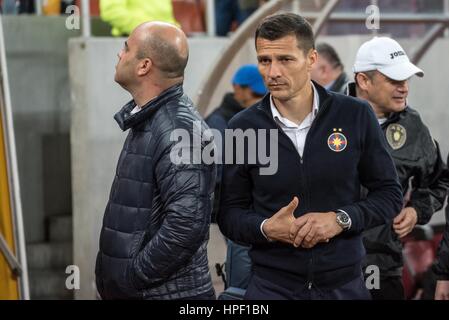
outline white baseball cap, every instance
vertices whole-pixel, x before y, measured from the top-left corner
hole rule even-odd
[[[410,61],[402,47],[393,39],[386,37],[374,37],[374,38],[362,44],[357,53],[355,62],[353,68],[353,73],[376,70],[380,72],[389,78],[394,80],[401,81],[408,79],[415,74],[420,77],[424,77],[424,72],[412,63]]]

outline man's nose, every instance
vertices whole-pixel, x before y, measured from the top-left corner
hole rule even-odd
[[[123,53],[123,49],[121,49],[117,54],[118,59],[120,60]]]
[[[398,89],[397,87],[398,91],[399,91],[403,93],[407,93],[408,91],[408,81],[406,80],[404,81],[403,81],[398,84]]]
[[[268,73],[268,76],[271,78],[275,78],[280,77],[280,70],[279,66],[277,62],[273,61],[270,65]]]

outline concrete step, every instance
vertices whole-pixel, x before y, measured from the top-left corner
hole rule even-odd
[[[73,299],[74,295],[74,290],[68,290],[65,285],[66,279],[69,275],[65,273],[65,268],[59,268],[57,269],[47,269],[49,270],[31,269],[29,270],[30,294],[30,298],[34,300],[41,300],[56,299],[58,300]]]
[[[48,218],[49,238],[50,242],[72,242],[73,237],[72,236],[73,233],[72,228],[73,223],[72,222],[72,215],[55,215]]]
[[[62,242],[60,243],[36,243],[27,245],[27,261],[29,269],[46,269],[57,268],[61,269],[65,268],[69,265],[73,264],[73,246],[71,242]]]

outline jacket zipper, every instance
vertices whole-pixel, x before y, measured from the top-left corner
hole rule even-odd
[[[287,135],[271,116],[271,119],[269,115],[270,114],[266,114],[275,124],[277,128],[281,131],[281,135],[283,134],[287,139],[291,145],[296,151],[297,156],[299,157],[300,163],[300,171],[302,179],[301,180],[301,185],[306,203],[305,207],[307,212],[309,205],[309,195],[307,191],[307,187],[305,181],[305,176],[303,168],[305,152],[308,145],[308,141],[311,133],[316,124],[320,117],[327,108],[331,100],[330,96],[329,98],[324,101],[322,105],[319,109],[317,114],[312,124],[306,137],[302,157],[299,153],[291,140]],[[313,286],[314,262],[313,251],[312,247],[310,250],[310,256],[308,269],[307,276],[307,289],[311,290]]]
[[[314,264],[313,257],[313,247],[310,252],[311,253],[311,257],[309,261],[308,273],[307,280],[307,286],[308,290],[311,290],[313,286],[313,268]]]
[[[331,100],[330,97],[324,101],[322,105],[319,109],[315,119],[312,124],[306,137],[304,146],[303,155],[301,158],[301,171],[303,171],[303,159],[305,155],[308,144],[309,139],[315,127],[317,122],[321,116],[327,108]],[[310,248],[310,257],[308,270],[307,285],[308,290],[311,290],[313,286],[314,276],[314,257],[313,253],[315,248]],[[307,205],[309,206],[310,198],[309,200],[310,195],[307,191]],[[304,190],[308,189],[306,185],[305,176],[303,173],[304,179],[303,178],[305,187]],[[310,208],[307,206],[307,210]]]

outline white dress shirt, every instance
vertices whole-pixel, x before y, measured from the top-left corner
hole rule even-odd
[[[313,104],[312,111],[306,117],[299,125],[282,116],[279,112],[274,103],[272,97],[270,97],[270,105],[272,114],[275,121],[291,140],[299,154],[302,157],[304,149],[305,143],[306,138],[312,124],[318,112],[319,104],[319,97],[317,91],[315,87],[312,82],[313,96]]]

